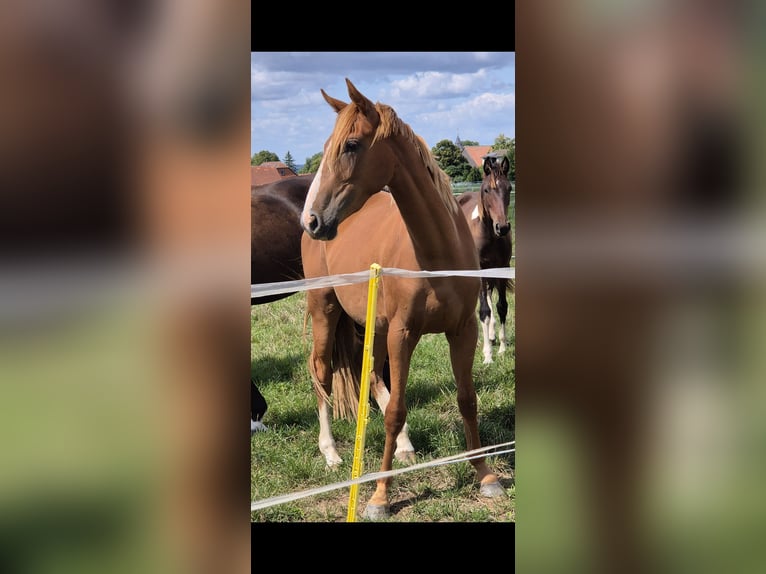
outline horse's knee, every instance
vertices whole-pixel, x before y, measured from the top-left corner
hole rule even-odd
[[[498,300],[497,304],[497,308],[498,316],[501,322],[505,324],[507,315],[508,307],[507,301],[505,297],[501,296]]]
[[[384,425],[387,433],[394,436],[398,436],[405,424],[407,411],[405,406],[400,407],[391,402],[387,406],[384,418]]]
[[[477,401],[475,392],[459,391],[457,397],[458,407],[461,414],[464,418],[472,418],[476,416],[477,412]]]
[[[490,318],[491,314],[491,309],[485,298],[481,296],[480,300],[479,311],[479,317],[481,322],[485,322]]]

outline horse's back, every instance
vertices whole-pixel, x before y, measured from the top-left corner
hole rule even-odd
[[[456,197],[456,201],[461,208],[464,208],[469,205],[475,205],[478,199],[478,192],[474,191],[469,191],[461,194]]]
[[[308,190],[314,178],[315,174],[303,174],[285,178],[272,182],[256,186],[252,188],[251,195],[269,195],[283,197],[290,200],[295,206],[302,210]]]
[[[255,284],[299,279],[303,277],[300,244],[303,231],[300,225],[300,211],[288,198],[264,194],[251,194],[251,284]]]

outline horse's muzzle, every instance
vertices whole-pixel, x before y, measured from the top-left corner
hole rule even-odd
[[[320,214],[312,210],[309,213],[308,223],[301,221],[302,225],[307,234],[313,239],[320,240],[332,240],[337,234],[338,221],[334,218],[328,221],[322,218]]]
[[[495,223],[494,226],[494,231],[497,237],[502,237],[508,234],[510,230],[510,224],[508,223],[503,224]]]

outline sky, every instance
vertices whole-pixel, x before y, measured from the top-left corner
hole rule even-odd
[[[349,79],[361,93],[374,102],[388,104],[432,149],[440,140],[472,140],[481,145],[492,145],[499,134],[515,138],[515,52],[251,52],[251,155],[262,150],[271,151],[283,161],[288,150],[297,165],[302,165],[308,158],[321,151],[334,126],[336,114],[321,96],[320,88],[336,99],[349,101],[345,78]]]

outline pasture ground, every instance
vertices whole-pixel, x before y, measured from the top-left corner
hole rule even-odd
[[[269,430],[251,436],[251,500],[255,501],[344,481],[351,478],[356,421],[337,420],[333,422],[333,433],[343,462],[337,470],[328,470],[317,445],[319,428],[316,401],[306,363],[310,347],[310,323],[304,335],[305,293],[299,293],[282,300],[251,308],[251,372],[269,406],[263,421]],[[468,462],[438,466],[394,476],[391,491],[392,515],[388,522],[515,522],[515,453],[487,457],[488,462],[498,475],[508,495],[499,499],[480,498],[473,468]],[[428,334],[422,338],[414,353],[407,389],[408,423],[418,463],[464,452],[466,448],[446,339],[443,334]],[[478,400],[479,422],[482,447],[515,440],[515,297],[510,293],[507,332],[509,347],[504,355],[495,355],[495,361],[487,366],[482,363],[480,332],[473,369]],[[346,522],[349,492],[347,487],[251,512],[251,522]],[[385,436],[381,411],[372,403],[365,441],[364,473],[379,470]],[[374,489],[374,482],[359,484],[357,510],[359,517]],[[402,464],[394,460],[394,468],[402,468]]]

